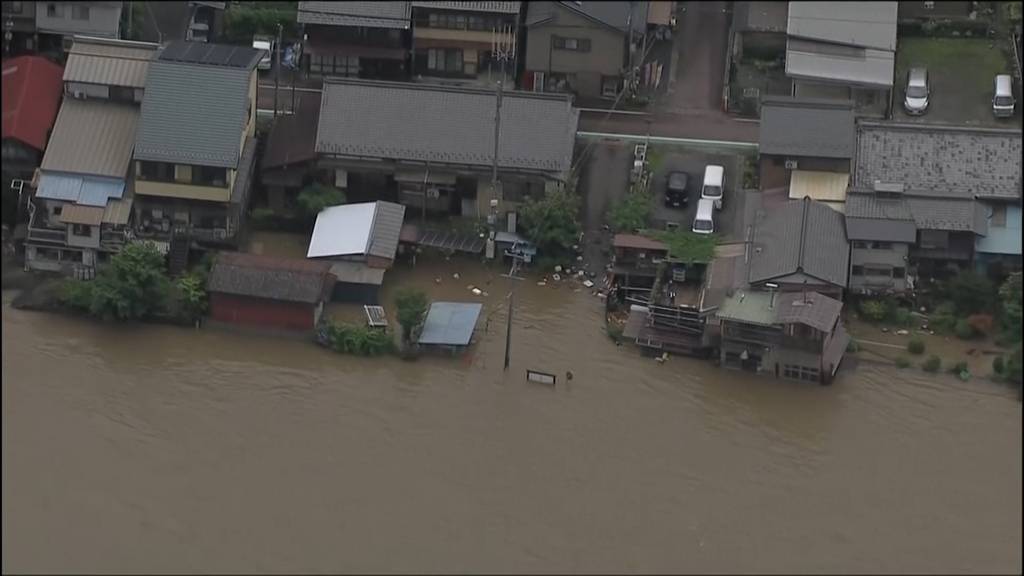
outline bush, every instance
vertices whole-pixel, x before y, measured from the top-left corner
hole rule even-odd
[[[630,233],[646,227],[649,213],[651,208],[652,198],[650,194],[645,192],[635,192],[629,194],[622,200],[614,205],[608,212],[608,222],[613,231]]]
[[[315,182],[301,190],[296,199],[299,206],[308,221],[312,222],[322,210],[328,207],[344,204],[346,200],[345,194],[339,189]]]
[[[859,345],[856,340],[850,339],[847,347],[846,352],[851,353],[857,353],[859,350]]]
[[[334,350],[340,353],[367,356],[375,356],[394,351],[394,341],[386,331],[369,327],[343,323],[339,324],[328,323],[324,329],[327,344]]]
[[[607,324],[606,331],[608,335],[613,341],[617,343],[621,340],[623,332],[623,327],[616,324]]]
[[[206,313],[207,307],[206,278],[202,271],[195,271],[178,279],[176,284],[179,301],[183,312],[190,320],[195,321],[199,319]]]
[[[925,342],[920,338],[914,335],[908,342],[907,347],[907,351],[912,354],[917,355],[923,354],[925,350]]]
[[[895,363],[898,368],[905,368],[910,367],[911,363],[910,359],[904,356],[900,356],[895,359]]]
[[[1004,373],[1006,368],[1006,364],[1004,359],[1001,355],[993,358],[992,367],[994,374],[1002,376]]]
[[[871,322],[875,323],[880,322],[886,318],[886,308],[883,302],[876,300],[864,300],[860,302],[859,308],[864,318]]]
[[[954,306],[957,313],[962,316],[984,312],[991,310],[994,302],[995,289],[991,281],[983,275],[968,271],[961,271],[947,282],[946,289],[948,295]]]
[[[60,288],[59,297],[60,302],[71,309],[88,312],[92,304],[93,296],[93,284],[90,282],[72,279],[66,279]]]
[[[949,302],[942,302],[929,317],[929,327],[937,332],[947,334],[953,332],[957,319],[957,315],[953,303]]]
[[[927,372],[932,373],[936,373],[941,367],[941,359],[935,355],[931,355],[925,361],[922,365],[922,369]]]
[[[895,306],[890,313],[889,320],[895,325],[903,327],[911,326],[913,317],[911,311],[903,307]]]
[[[233,6],[225,12],[225,35],[233,43],[250,43],[255,35],[277,36],[277,23],[282,24],[282,38],[296,38],[296,11],[282,8],[265,8],[242,6]]]
[[[1000,300],[1000,339],[1010,344],[1022,341],[1022,274],[1018,272],[1010,275],[1000,288],[999,292]]]
[[[954,333],[958,339],[967,340],[974,338],[977,335],[967,320],[968,319],[961,318],[955,322]]]
[[[413,332],[423,322],[428,306],[428,299],[422,291],[409,288],[405,288],[398,292],[395,299],[395,303],[398,313],[398,320],[402,328],[402,343],[410,343]]]
[[[536,200],[532,197],[528,198],[520,210],[520,218],[525,235],[537,246],[539,252],[557,256],[571,253],[571,247],[577,243],[581,229],[577,217],[579,210],[579,198],[574,192],[565,188],[549,191],[541,200]]]
[[[949,368],[949,372],[955,374],[959,374],[968,370],[968,362],[961,360],[953,365]]]
[[[1019,343],[1007,360],[1005,370],[1005,377],[1008,382],[1020,385],[1022,381],[1022,357],[1022,348]]]
[[[93,282],[90,312],[94,315],[105,319],[128,320],[142,319],[153,315],[166,309],[169,297],[171,285],[164,268],[164,257],[151,242],[129,244],[119,253],[112,257],[110,266],[102,270]]]
[[[986,336],[991,333],[994,324],[994,320],[992,314],[974,314],[967,317],[966,321],[968,325],[976,336]]]

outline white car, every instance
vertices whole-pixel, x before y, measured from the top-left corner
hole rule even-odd
[[[271,41],[263,40],[254,40],[252,44],[253,48],[264,51],[264,53],[257,66],[257,70],[267,70],[271,69],[272,59],[271,60],[272,46]]]

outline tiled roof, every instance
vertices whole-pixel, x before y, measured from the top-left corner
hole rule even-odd
[[[135,132],[139,117],[139,109],[133,105],[93,100],[81,100],[67,97],[62,105],[48,146],[41,165],[42,170],[125,178],[128,172]]]
[[[1022,140],[1021,131],[928,126],[883,124],[863,122],[858,125],[857,151],[853,185],[867,189],[876,181],[904,184],[907,194],[952,198],[992,197],[997,198],[1021,198],[1021,174]]]
[[[759,154],[818,157],[847,159],[852,158],[855,146],[855,133],[854,114],[852,102],[844,102],[776,97],[766,97],[762,103]]]
[[[330,263],[296,259],[290,259],[232,252],[220,252],[217,257],[211,271],[208,286],[210,292],[294,302],[314,304],[323,300],[329,281]]]
[[[260,166],[261,170],[283,167],[296,163],[311,161],[316,158],[315,144],[320,104],[320,93],[306,93],[301,96],[297,112],[291,115],[280,116],[275,120],[267,139]]]
[[[532,1],[527,4],[526,26],[540,25],[552,21],[557,22],[557,5],[599,23],[624,33],[632,26],[635,32],[641,32],[646,29],[647,21],[647,2],[641,1],[636,2],[616,1],[588,1],[584,2],[570,1],[550,2]]]
[[[835,325],[843,306],[842,302],[816,292],[809,292],[805,294],[800,292],[778,293],[775,305],[776,312],[775,317],[776,322],[784,324],[798,323],[803,324],[824,332],[830,332]]]
[[[878,198],[874,194],[852,193],[847,196],[845,215],[847,236],[851,240],[869,240],[912,243],[916,241],[917,228],[909,206],[905,198]]]
[[[76,37],[69,53],[63,77],[64,81],[138,88],[144,88],[149,65],[159,45],[150,43],[82,37]]]
[[[419,8],[442,9],[458,11],[502,13],[509,14],[517,14],[522,3],[518,1],[419,1],[413,0],[411,4],[413,8]]]
[[[62,69],[44,58],[37,56],[22,56],[3,61],[2,70],[2,139],[12,138],[39,151],[45,150],[47,143],[47,134],[53,125],[58,112],[63,88],[61,79]]]
[[[338,79],[325,79],[317,136],[316,152],[324,154],[490,167],[493,159],[495,96],[493,90],[408,83]],[[567,96],[511,91],[503,95],[498,168],[565,173],[571,164],[578,115]]]
[[[920,229],[955,231],[970,231],[983,235],[987,232],[987,220],[984,208],[980,202],[973,200],[934,198],[908,197],[907,202],[910,210],[913,215],[916,226]]]
[[[397,29],[409,29],[411,9],[409,1],[300,1],[298,5],[297,22],[305,24],[344,26],[356,26]]]
[[[790,201],[768,213],[761,222],[756,225],[754,235],[754,253],[750,265],[750,282],[761,282],[800,272],[838,286],[846,286],[848,269],[849,247],[846,237],[843,215],[824,204],[807,198],[796,201]]]

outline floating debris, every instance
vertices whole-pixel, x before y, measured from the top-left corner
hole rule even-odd
[[[594,286],[594,284],[592,281],[588,280],[584,280],[583,283],[584,286],[588,288],[590,288]]]
[[[453,279],[458,279],[460,278],[460,274],[456,272],[456,273],[453,274]]]
[[[538,281],[537,284],[537,286],[546,286],[546,282],[544,281]]]
[[[554,267],[554,271],[557,273],[562,271],[562,267],[561,265],[557,265]]]
[[[480,295],[484,292],[478,288],[473,288],[471,292],[475,295]]]
[[[560,275],[556,273],[551,277],[556,281],[560,281],[561,279]]]

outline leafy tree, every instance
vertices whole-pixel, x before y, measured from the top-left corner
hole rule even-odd
[[[1002,313],[1000,314],[1001,326],[1004,336],[1008,342],[1020,342],[1022,337],[1022,273],[1018,272],[1010,275],[1000,288],[999,293],[1001,300]]]
[[[992,309],[993,302],[994,288],[990,280],[985,276],[969,271],[962,271],[947,282],[947,292],[955,307],[958,314],[962,316],[988,311]]]
[[[255,35],[277,36],[277,24],[282,24],[282,38],[293,38],[297,36],[296,27],[296,10],[291,8],[275,6],[270,3],[257,2],[249,6],[242,5],[232,6],[225,13],[225,34],[231,42],[251,42]]]
[[[859,303],[859,308],[864,318],[871,322],[875,323],[880,322],[885,319],[887,312],[884,303],[878,300],[864,300]]]
[[[339,324],[328,323],[326,327],[327,341],[331,348],[340,353],[367,356],[376,356],[392,351],[395,346],[391,336],[385,331],[369,327],[343,323]]]
[[[562,188],[548,193],[540,200],[528,199],[521,209],[521,219],[525,234],[537,247],[538,251],[559,254],[567,252],[569,248],[577,242],[580,231],[580,226],[577,217],[579,209],[579,198],[573,193]]]
[[[402,328],[402,339],[403,343],[410,343],[413,332],[423,322],[428,306],[428,300],[425,294],[419,290],[408,288],[399,291],[395,298],[395,302],[398,313],[398,320]]]
[[[310,221],[314,221],[319,213],[325,208],[332,206],[343,204],[346,200],[345,194],[339,189],[316,182],[314,182],[300,191],[297,197],[297,202],[305,216]]]
[[[651,194],[643,192],[635,192],[629,194],[622,200],[614,205],[608,212],[608,223],[615,232],[631,232],[646,227],[651,205]]]
[[[191,319],[196,320],[200,318],[205,314],[207,307],[206,278],[202,273],[197,272],[193,272],[178,279],[176,285],[181,304],[185,312]]]
[[[129,320],[145,318],[157,312],[165,305],[170,289],[170,282],[164,269],[164,257],[151,242],[129,244],[119,253],[111,258],[110,266],[102,270],[93,282],[90,310],[92,314],[106,319]]]
[[[904,368],[909,367],[911,363],[910,359],[905,356],[898,356],[895,361],[895,365],[899,368]]]

